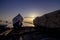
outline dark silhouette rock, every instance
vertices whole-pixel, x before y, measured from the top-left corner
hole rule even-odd
[[[44,15],[40,17],[36,17],[33,21],[33,23],[35,26],[37,31],[41,32],[39,33],[50,35],[48,36],[59,38],[60,36],[60,10],[59,10],[52,12]]]
[[[18,29],[17,30],[21,28],[23,20],[23,17],[19,14],[15,17],[14,17],[12,21],[13,21],[13,23],[14,29]]]
[[[60,10],[58,10],[53,12],[52,12],[44,15],[40,17],[36,17],[33,22],[35,26],[36,25],[43,26],[43,27],[56,28],[60,28]]]
[[[0,24],[0,33],[1,33],[6,30],[6,26],[8,26],[4,24]]]

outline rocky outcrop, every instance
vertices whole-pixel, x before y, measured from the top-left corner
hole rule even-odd
[[[35,26],[37,31],[41,32],[40,33],[48,35],[52,37],[59,38],[60,38],[60,10],[59,10],[52,12],[44,15],[40,17],[36,17],[33,21],[33,23]]]
[[[59,10],[52,12],[44,15],[40,17],[36,17],[33,21],[33,22],[35,26],[41,26],[51,28],[60,28],[60,10]]]

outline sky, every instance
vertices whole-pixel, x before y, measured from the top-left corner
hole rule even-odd
[[[0,20],[3,19],[1,20],[6,20],[11,21],[14,17],[20,13],[23,17],[33,17],[40,16],[53,11],[60,9],[60,0],[0,0]]]

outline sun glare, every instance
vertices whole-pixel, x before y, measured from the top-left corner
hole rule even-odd
[[[31,17],[31,20],[34,20],[37,15],[37,13],[35,12],[31,12],[29,16]]]
[[[36,17],[32,17],[31,20],[33,21],[35,18]]]

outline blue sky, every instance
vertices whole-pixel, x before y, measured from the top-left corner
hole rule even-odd
[[[11,21],[13,17],[14,17],[19,13],[24,17],[30,17],[32,14],[38,16],[42,15],[46,13],[47,13],[60,9],[60,0],[0,0],[0,19]],[[34,12],[36,13],[33,13]]]

